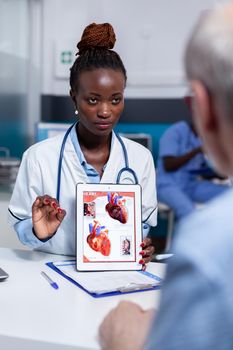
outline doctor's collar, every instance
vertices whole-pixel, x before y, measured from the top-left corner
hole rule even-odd
[[[76,123],[71,130],[70,135],[71,140],[76,153],[81,165],[84,167],[89,168],[90,166],[87,162],[81,149],[77,135],[76,130]],[[115,133],[116,132],[112,131],[111,136],[111,149],[113,149],[113,145],[115,141],[116,137]],[[105,169],[106,165],[105,163],[105,167],[104,165],[103,170]]]

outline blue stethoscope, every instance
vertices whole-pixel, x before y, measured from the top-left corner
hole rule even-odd
[[[133,176],[135,185],[136,184],[138,184],[138,179],[136,174],[134,170],[129,167],[129,164],[127,151],[124,143],[120,136],[117,133],[116,136],[122,147],[123,154],[125,163],[125,167],[124,167],[119,171],[117,176],[116,183],[119,184],[123,173],[126,172],[130,173]],[[61,174],[62,164],[64,153],[65,146],[69,133],[70,135],[71,130],[76,123],[76,121],[74,124],[69,127],[64,136],[61,147],[60,152],[58,166],[57,188],[56,194],[56,198],[59,203],[60,196],[61,180]]]

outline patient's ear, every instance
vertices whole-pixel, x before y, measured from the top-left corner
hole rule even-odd
[[[216,129],[217,123],[215,109],[212,97],[203,83],[197,80],[193,80],[191,83],[191,87],[194,95],[193,99],[193,106],[194,120],[197,127],[202,132],[210,131],[214,131]]]

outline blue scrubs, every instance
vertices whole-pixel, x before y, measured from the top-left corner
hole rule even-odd
[[[174,124],[163,134],[160,140],[159,151],[159,156],[157,164],[157,190],[158,200],[166,204],[173,209],[176,217],[180,218],[190,213],[195,207],[195,203],[204,203],[225,191],[227,186],[219,184],[216,184],[208,180],[202,180],[196,175],[192,174],[192,172],[206,166],[206,161],[203,154],[199,153],[184,165],[177,170],[168,172],[164,169],[163,162],[163,157],[170,156],[181,156],[198,147],[201,146],[201,141],[194,133],[188,123],[182,121]]]

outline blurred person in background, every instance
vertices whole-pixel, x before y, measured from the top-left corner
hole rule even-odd
[[[202,142],[198,135],[194,124],[183,121],[179,121],[170,126],[161,137],[159,144],[159,152],[157,166],[157,191],[158,201],[168,205],[174,212],[175,216],[178,220],[192,212],[195,208],[197,204],[204,204],[218,195],[223,193],[227,189],[227,184],[217,183],[213,183],[213,178],[219,177],[209,166],[205,155],[203,152]]]

